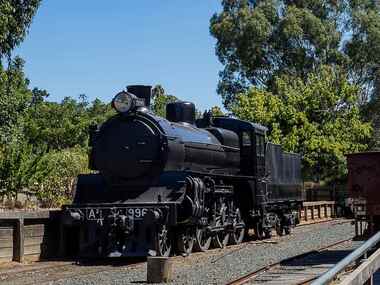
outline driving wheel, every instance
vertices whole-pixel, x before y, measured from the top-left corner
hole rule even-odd
[[[240,210],[236,208],[233,221],[233,231],[234,232],[230,233],[230,243],[233,244],[239,244],[243,241],[245,234],[246,230],[246,226],[241,216]]]
[[[186,228],[181,232],[180,233],[177,238],[177,245],[178,251],[179,253],[188,255],[192,252],[195,241],[195,233],[194,229],[190,228]]]
[[[208,233],[206,229],[207,228],[197,228],[195,232],[195,239],[194,244],[195,250],[204,252],[205,251],[209,249],[211,242],[211,237]]]
[[[230,233],[224,228],[228,221],[227,218],[227,209],[225,205],[226,204],[222,204],[220,208],[219,213],[216,217],[215,223],[215,227],[219,227],[221,228],[213,237],[212,242],[214,247],[219,248],[224,248],[228,243],[230,235]]]

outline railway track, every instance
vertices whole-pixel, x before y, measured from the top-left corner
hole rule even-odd
[[[128,258],[116,260],[90,261],[86,260],[76,261],[52,261],[37,263],[25,266],[20,266],[10,269],[0,269],[0,284],[48,284],[69,278],[82,278],[87,275],[117,271],[121,269],[126,270],[140,269],[144,271],[143,267],[145,263],[145,259],[135,259]],[[288,239],[289,235],[261,241],[252,241],[236,246],[228,247],[225,253],[210,262],[214,263],[228,255],[232,254],[236,251],[242,250],[251,244],[264,245],[270,243],[279,243],[284,238]],[[305,224],[302,227],[310,226],[322,223],[329,223],[333,226],[339,224],[352,222],[345,220],[331,220],[316,221]],[[195,253],[191,256],[195,259],[211,254],[214,254],[219,250],[212,250],[211,252],[199,253]],[[185,259],[180,256],[172,258],[174,263]],[[257,273],[264,272],[264,269]],[[235,283],[239,285],[244,283]],[[190,257],[189,261],[193,259]]]
[[[329,245],[289,258],[271,264],[249,273],[228,283],[227,285],[255,284],[278,285],[288,284],[291,285],[299,285],[308,284],[317,278],[354,249],[354,245],[352,239],[344,239]]]
[[[75,261],[69,261],[61,262],[63,261],[54,262],[50,261],[45,263],[27,266],[23,268],[15,268],[11,270],[5,271],[4,270],[0,271],[0,284],[11,284],[15,283],[28,285],[37,284],[47,284],[67,278],[78,277],[82,277],[87,275],[105,272],[110,272],[113,270],[118,270],[122,267],[131,270],[145,263],[145,258],[124,258],[124,259],[92,261],[87,260]]]

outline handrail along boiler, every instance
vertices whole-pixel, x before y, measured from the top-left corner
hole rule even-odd
[[[265,142],[266,127],[229,117],[205,115],[202,119],[195,120],[195,107],[193,103],[178,101],[167,105],[166,119],[153,114],[150,110],[151,86],[134,85],[117,94],[112,103],[118,113],[99,126],[90,128],[90,168],[98,173],[79,175],[72,205],[64,206],[63,226],[67,229],[72,229],[78,234],[79,254],[83,256],[120,256],[169,255],[175,249],[181,253],[189,253],[193,250],[204,251],[211,246],[218,247],[241,243],[248,229],[253,228],[258,238],[269,237],[274,227],[278,234],[290,233],[291,226],[297,223],[297,213],[303,201],[300,155],[282,152],[281,146]]]

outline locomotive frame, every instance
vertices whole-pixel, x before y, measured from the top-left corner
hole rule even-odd
[[[77,234],[78,254],[82,256],[139,256],[152,255],[169,256],[175,248],[178,253],[189,254],[194,250],[205,251],[211,246],[218,247],[241,243],[249,229],[253,228],[258,239],[270,237],[273,228],[280,235],[290,233],[291,229],[298,221],[298,211],[304,199],[300,167],[300,155],[284,153],[280,146],[265,142],[266,127],[229,117],[214,117],[207,115],[195,122],[195,106],[188,102],[178,102],[167,104],[167,119],[157,117],[149,111],[150,86],[129,86],[126,93],[118,93],[122,97],[114,106],[135,97],[140,99],[139,104],[127,103],[137,108],[118,114],[99,127],[90,128],[90,167],[99,173],[79,176],[73,203],[63,207],[64,212],[62,226]],[[145,106],[140,105],[145,99]]]

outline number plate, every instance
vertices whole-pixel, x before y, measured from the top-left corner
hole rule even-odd
[[[133,216],[135,220],[136,219],[142,219],[144,217],[148,210],[147,208],[128,208],[124,210],[126,210],[126,214],[129,216]]]
[[[135,207],[137,208],[115,208],[107,209],[91,208],[87,208],[86,211],[86,216],[87,220],[103,220],[106,216],[116,214],[122,215],[131,216],[136,220],[141,219],[144,217],[148,210],[147,208],[139,208]]]

